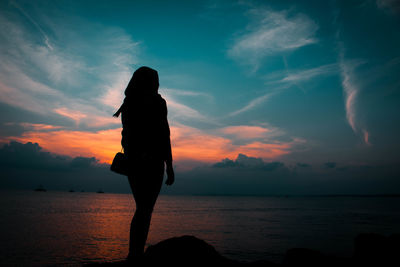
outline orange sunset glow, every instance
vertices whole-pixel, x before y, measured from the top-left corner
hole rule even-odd
[[[254,141],[237,145],[229,138],[207,133],[198,129],[179,124],[175,126],[171,126],[171,134],[173,154],[174,160],[189,160],[210,163],[218,161],[225,158],[235,158],[240,153],[255,157],[259,157],[268,160],[274,159],[286,154],[290,153],[292,147],[301,141],[296,140],[291,142],[266,142]],[[100,163],[111,163],[116,152],[121,151],[121,128],[93,132],[64,130],[56,130],[59,128],[49,125],[40,125],[36,127],[32,126],[33,130],[42,129],[49,129],[52,131],[27,131],[20,137],[14,137],[9,139],[25,143],[30,142],[37,143],[47,151],[57,154],[66,155],[73,157],[81,156],[86,157],[96,157]],[[216,130],[216,131],[238,136],[242,139],[261,137],[263,133],[268,133],[271,131],[265,128],[245,126],[235,126],[235,127]]]

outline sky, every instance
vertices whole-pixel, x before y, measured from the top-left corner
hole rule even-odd
[[[400,193],[400,166],[398,158],[400,129],[400,4],[398,0],[319,1],[159,1],[27,1],[1,0],[0,5],[0,157],[3,172],[0,188],[31,188],[41,184],[58,190],[75,189],[130,192],[126,179],[110,172],[108,166],[116,152],[121,150],[121,120],[111,117],[123,101],[123,93],[134,70],[141,66],[148,66],[157,70],[160,78],[160,93],[167,101],[174,162],[177,182],[174,186],[163,190],[167,193],[210,194],[289,194]]]

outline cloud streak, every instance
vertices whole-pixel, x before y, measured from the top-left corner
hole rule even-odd
[[[26,12],[14,1],[10,1],[10,4],[19,10],[36,28],[41,34],[48,49],[52,50],[54,49],[52,45],[49,42],[49,38],[48,36],[40,25]]]
[[[191,97],[201,97],[206,99],[209,101],[210,101],[214,99],[212,95],[202,92],[197,92],[193,91],[176,89],[170,88],[163,88],[163,87],[158,90],[166,95],[180,96]]]
[[[246,30],[236,36],[233,44],[228,51],[228,55],[238,61],[252,66],[254,72],[258,69],[265,58],[282,54],[286,52],[293,51],[305,46],[319,42],[315,35],[319,27],[316,23],[307,16],[301,13],[293,15],[288,11],[275,11],[265,8],[254,8],[247,11],[251,21],[247,26]],[[236,116],[253,109],[259,106],[269,100],[273,96],[289,86],[292,83],[309,80],[317,76],[329,73],[334,71],[335,66],[333,64],[289,74],[286,70],[286,76],[279,80],[272,81],[272,83],[278,83],[282,85],[278,88],[275,88],[271,91],[255,98],[242,107],[228,114],[229,117]]]
[[[299,82],[303,82],[308,81],[314,78],[327,75],[330,75],[338,72],[339,69],[337,63],[332,63],[334,64],[329,64],[320,66],[313,68],[301,70],[293,71],[291,73],[287,73],[287,75],[278,82],[284,83]]]
[[[356,121],[356,115],[355,108],[356,98],[358,94],[359,90],[355,84],[353,78],[353,73],[354,65],[350,63],[344,61],[342,56],[340,61],[340,65],[342,80],[342,85],[344,93],[345,99],[345,103],[346,117],[349,124],[355,133],[357,132]]]
[[[92,31],[88,33],[81,29],[75,29],[67,27],[60,27],[56,17],[49,18],[31,15],[26,12],[20,7],[16,7],[43,38],[39,38],[22,23],[8,18],[4,14],[0,14],[0,38],[2,42],[0,53],[2,60],[0,64],[0,101],[9,105],[43,115],[55,114],[75,122],[74,127],[95,128],[119,124],[118,120],[112,119],[111,115],[121,102],[119,91],[123,93],[122,81],[127,80],[131,72],[131,64],[135,62],[134,56],[137,52],[138,43],[132,41],[130,37],[121,30],[104,26],[101,31]],[[43,24],[55,34],[53,42],[44,30]],[[103,41],[93,49],[93,42],[100,40],[114,40],[115,42]],[[91,25],[90,22],[82,21],[78,24]],[[76,23],[68,23],[64,25],[76,25]],[[74,20],[66,16],[65,20]],[[96,58],[95,63],[89,58]],[[96,29],[99,25],[92,25]],[[118,102],[114,107],[110,107]]]
[[[344,51],[343,44],[339,42],[340,46],[339,57],[339,62],[340,72],[342,80],[342,86],[344,95],[345,103],[346,118],[348,123],[352,129],[354,133],[361,133],[363,136],[363,140],[367,146],[371,144],[369,140],[369,134],[368,130],[359,123],[357,119],[356,106],[357,100],[360,90],[359,86],[356,80],[355,73],[355,69],[360,65],[365,62],[361,60],[354,60],[350,61],[345,59],[344,55]]]
[[[272,97],[275,93],[275,92],[271,93],[267,93],[263,95],[253,99],[244,106],[241,108],[228,114],[228,116],[235,116],[253,109],[264,103]]]
[[[262,7],[257,9],[251,9],[248,13],[252,21],[247,27],[244,33],[238,35],[228,52],[229,56],[247,64],[253,65],[254,69],[258,69],[260,62],[266,57],[288,51],[292,51],[311,44],[318,42],[315,34],[318,29],[318,25],[308,17],[301,13],[291,16],[288,11],[273,11]]]
[[[218,124],[214,118],[207,116],[203,113],[185,104],[181,101],[176,98],[181,97],[179,98],[185,97],[194,98],[200,101],[204,101],[204,100],[208,102],[213,100],[213,97],[211,95],[201,92],[197,92],[185,90],[173,89],[163,87],[158,90],[166,100],[168,106],[168,110],[169,118],[178,122],[182,123],[195,121],[200,122],[216,125]]]
[[[259,126],[240,125],[238,126],[229,126],[218,129],[218,132],[225,135],[230,136],[232,136],[241,139],[252,139],[265,138],[268,136],[276,135],[276,129],[272,129]]]

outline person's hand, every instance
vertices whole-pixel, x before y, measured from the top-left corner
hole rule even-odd
[[[175,178],[174,171],[172,165],[172,163],[167,163],[166,174],[167,172],[167,179],[165,183],[167,185],[172,185],[174,182]]]

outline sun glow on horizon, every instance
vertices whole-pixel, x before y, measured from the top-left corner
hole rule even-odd
[[[289,154],[294,146],[300,142],[297,140],[290,142],[277,142],[275,141],[265,142],[250,140],[241,144],[237,144],[230,138],[216,134],[211,134],[201,130],[180,124],[171,127],[171,137],[173,156],[174,161],[194,161],[206,163],[211,163],[219,161],[225,158],[235,158],[240,153],[269,160],[278,158],[283,155]],[[121,151],[121,128],[102,130],[95,132],[67,130],[60,130],[56,127],[49,125],[46,127],[42,125],[40,129],[50,129],[46,131],[39,131],[37,126],[30,131],[25,132],[22,136],[9,138],[7,141],[13,140],[24,143],[29,142],[37,143],[45,150],[55,154],[67,155],[73,157],[81,156],[86,157],[96,157],[100,163],[111,163],[115,153]],[[214,132],[219,133],[224,133],[233,134],[233,128],[236,132],[235,136],[241,139],[254,138],[254,136],[261,137],[262,132],[269,134],[270,130],[258,127],[240,126],[235,126],[226,131],[226,129],[219,129]]]

